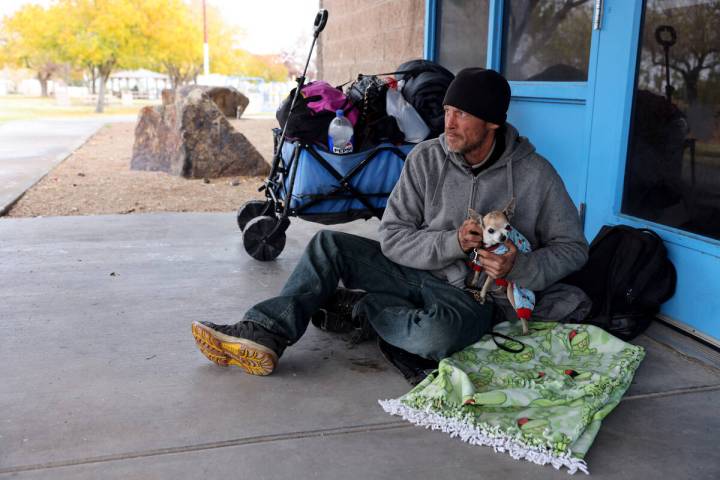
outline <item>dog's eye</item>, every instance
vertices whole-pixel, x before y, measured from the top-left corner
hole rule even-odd
[[[496,232],[495,231],[493,228],[489,228],[488,231],[488,233],[492,234]]]
[[[509,225],[506,225],[504,229],[507,231],[510,231],[511,229]]]

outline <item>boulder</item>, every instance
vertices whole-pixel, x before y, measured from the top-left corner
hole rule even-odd
[[[206,91],[208,95],[214,102],[223,114],[227,117],[240,119],[249,103],[249,99],[243,94],[234,88],[230,87],[209,87]]]
[[[261,155],[242,133],[236,131],[228,121],[224,112],[234,111],[230,116],[234,117],[239,106],[243,111],[248,102],[246,97],[233,88],[218,87],[185,86],[176,91],[167,90],[162,93],[163,105],[159,106],[145,107],[140,111],[138,123],[135,130],[135,139],[130,169],[139,170],[161,171],[189,178],[212,178],[243,175],[266,175],[270,168]]]

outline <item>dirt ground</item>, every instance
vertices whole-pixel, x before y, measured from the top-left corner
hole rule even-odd
[[[187,212],[234,211],[246,201],[253,198],[264,199],[263,195],[257,191],[265,177],[234,177],[210,179],[208,184],[203,179],[190,180],[160,172],[135,171],[129,169],[134,137],[135,123],[113,123],[105,126],[22,197],[7,214],[11,217],[19,217],[139,213],[164,211]],[[272,157],[272,129],[277,123],[273,118],[232,120],[236,129],[244,134],[270,164]]]

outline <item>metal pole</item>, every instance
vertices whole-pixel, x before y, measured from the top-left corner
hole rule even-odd
[[[203,25],[204,43],[203,47],[204,61],[204,75],[207,76],[210,74],[209,61],[209,51],[207,29],[206,4],[205,0],[202,1],[203,15]]]
[[[289,108],[288,118],[283,126],[281,136],[278,143],[278,147],[275,153],[278,159],[281,155],[285,140],[287,126],[289,118],[292,114],[294,106],[306,79],[306,74],[315,44],[319,35],[325,27],[328,19],[328,12],[324,9],[320,9],[314,21],[314,27],[313,38],[309,53],[301,76],[296,78],[297,86]],[[277,162],[274,160],[269,179],[273,176],[276,170]]]

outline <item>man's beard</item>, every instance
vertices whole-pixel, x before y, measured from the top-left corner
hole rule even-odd
[[[472,144],[462,147],[457,153],[463,154],[464,155],[473,151],[480,148],[485,140],[485,136],[483,138]]]
[[[460,146],[456,148],[447,143],[446,139],[446,143],[450,152],[459,154],[464,155],[473,151],[481,147],[486,138],[487,133],[478,139],[474,142],[470,144]]]

